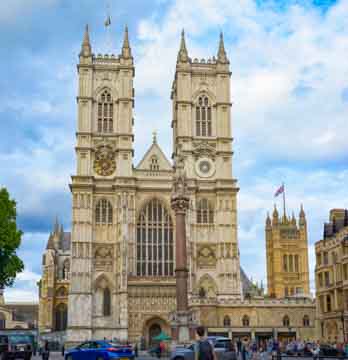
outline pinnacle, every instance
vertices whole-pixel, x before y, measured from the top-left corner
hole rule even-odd
[[[85,30],[82,44],[81,48],[80,55],[81,56],[87,57],[92,55],[92,52],[90,43],[89,32],[89,28],[88,23],[85,28]]]
[[[130,58],[132,57],[131,52],[130,44],[129,43],[128,26],[126,24],[125,28],[123,44],[122,49],[122,57],[126,58]]]
[[[181,38],[180,47],[177,60],[179,62],[188,62],[189,59],[187,50],[186,45],[185,39],[185,35],[184,28],[181,33]]]
[[[227,57],[224,45],[223,33],[221,31],[220,34],[219,47],[217,57],[218,62],[224,64],[228,64],[229,62],[228,58]]]

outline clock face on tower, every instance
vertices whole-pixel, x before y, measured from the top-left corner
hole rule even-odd
[[[201,177],[212,177],[215,172],[215,166],[212,160],[208,158],[201,158],[196,162],[196,166],[195,167],[197,175]]]
[[[95,154],[94,165],[93,165],[95,173],[101,176],[109,176],[113,174],[116,169],[116,165],[115,156],[113,149],[108,145],[103,145],[98,147],[96,152]]]

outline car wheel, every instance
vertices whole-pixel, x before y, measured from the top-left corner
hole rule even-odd
[[[73,359],[72,355],[67,355],[65,359],[66,360],[73,360]]]

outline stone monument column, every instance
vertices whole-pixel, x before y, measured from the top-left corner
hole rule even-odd
[[[175,266],[176,288],[176,310],[172,315],[172,335],[175,342],[182,344],[188,343],[193,336],[193,331],[194,327],[193,320],[193,315],[188,306],[188,272],[187,257],[186,234],[186,215],[189,205],[189,198],[187,192],[187,181],[183,166],[183,162],[181,159],[176,166],[173,184],[173,190],[171,200],[171,206],[175,213],[176,226],[175,231],[176,261]]]

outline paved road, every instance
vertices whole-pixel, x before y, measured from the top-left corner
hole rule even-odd
[[[64,358],[61,354],[60,352],[52,352],[51,351],[49,360],[63,360]],[[159,359],[152,357],[148,356],[144,357],[146,356],[142,357],[139,357],[136,359],[141,360],[157,360]],[[34,357],[32,357],[32,360],[40,360],[42,359],[41,356],[37,355]],[[167,360],[166,358],[162,358],[162,360]]]

